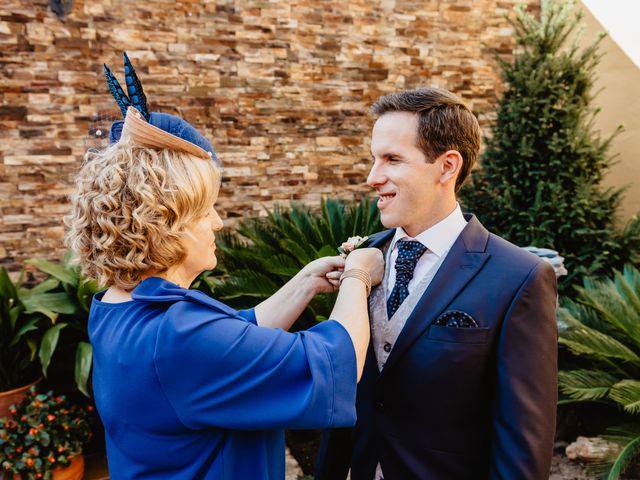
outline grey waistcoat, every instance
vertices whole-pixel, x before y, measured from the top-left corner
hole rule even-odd
[[[384,280],[372,290],[369,300],[369,312],[371,328],[372,343],[380,372],[381,371],[389,355],[409,316],[433,279],[448,252],[445,253],[420,281],[390,319],[388,318],[386,305],[387,299],[390,293],[387,289],[387,281],[391,267],[389,259],[391,255],[389,250],[390,242],[382,248],[386,260]]]

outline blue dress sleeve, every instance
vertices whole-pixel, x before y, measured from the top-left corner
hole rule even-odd
[[[348,333],[338,322],[331,320],[322,323],[305,332],[291,333],[278,329],[260,327],[244,319],[209,310],[189,302],[178,302],[167,311],[158,332],[154,361],[158,378],[165,394],[183,424],[194,429],[213,427],[241,430],[299,428],[316,428],[350,426],[355,423],[356,361],[353,345]]]
[[[257,325],[257,321],[255,313],[255,309],[251,308],[253,309],[241,310],[237,311],[237,314],[255,325]]]

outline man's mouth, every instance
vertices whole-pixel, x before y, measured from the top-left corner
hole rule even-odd
[[[378,207],[381,208],[383,207],[391,201],[396,195],[395,193],[378,193],[379,200],[378,201]]]

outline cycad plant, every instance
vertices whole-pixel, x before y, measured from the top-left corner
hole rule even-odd
[[[237,308],[251,308],[270,296],[295,275],[305,265],[318,257],[338,255],[337,248],[349,237],[357,235],[366,236],[383,229],[376,206],[367,197],[357,204],[351,205],[339,200],[323,200],[319,214],[307,207],[295,204],[290,210],[279,207],[267,212],[267,217],[242,220],[236,232],[222,233],[217,242],[220,262],[217,271],[202,275],[194,286]],[[335,298],[333,294],[317,295],[294,326],[293,330],[305,328],[329,317]]]
[[[602,280],[585,279],[583,287],[579,287],[576,301],[566,299],[558,312],[560,341],[576,358],[577,368],[559,371],[559,390],[565,397],[559,403],[584,402],[598,402],[608,404],[620,410],[629,420],[623,425],[612,426],[603,436],[619,444],[621,449],[616,458],[611,459],[607,475],[610,480],[616,479],[640,454],[640,272],[628,264],[621,273],[616,271],[612,279]]]

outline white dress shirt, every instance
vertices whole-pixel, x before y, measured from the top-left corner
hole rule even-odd
[[[428,250],[419,258],[415,268],[413,277],[408,286],[409,294],[436,263],[442,257],[446,255],[467,223],[463,215],[459,204],[456,204],[455,209],[445,218],[413,238],[408,235],[401,226],[397,228],[389,249],[390,254],[388,261],[392,267],[387,278],[387,290],[390,294],[395,284],[396,276],[395,264],[398,254],[397,242],[401,240],[414,240],[423,244]]]

